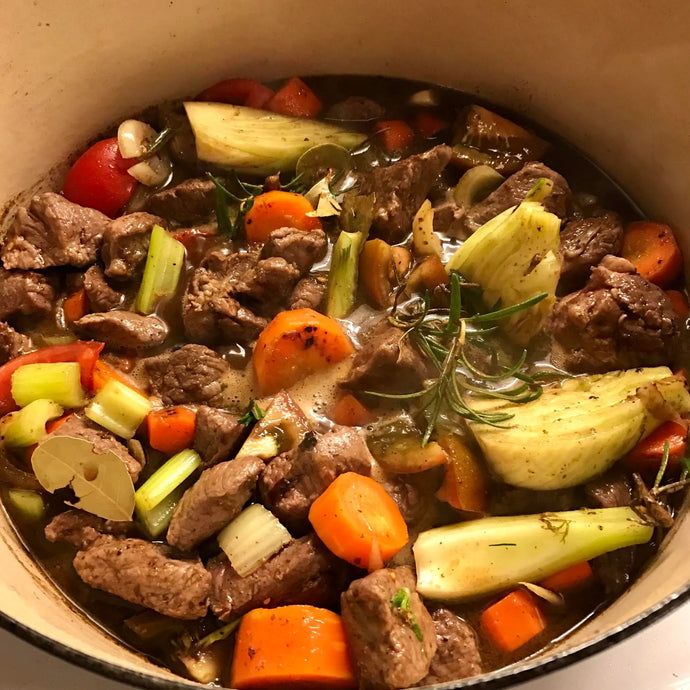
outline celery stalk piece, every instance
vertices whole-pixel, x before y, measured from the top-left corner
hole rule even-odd
[[[235,105],[201,102],[185,102],[184,106],[195,137],[198,159],[241,173],[267,175],[281,171],[294,170],[298,160],[306,151],[320,144],[336,144],[349,150],[362,143],[367,137],[363,134],[348,131],[334,125],[305,118],[296,118]]]
[[[31,402],[20,410],[9,415],[10,420],[4,428],[4,439],[8,446],[15,447],[27,447],[39,442],[46,434],[45,425],[50,420],[60,417],[63,412],[63,408],[52,400],[40,399]]]
[[[653,527],[645,523],[630,507],[618,507],[593,510],[589,509],[533,515],[485,518],[432,529],[421,533],[413,546],[417,572],[417,589],[421,595],[428,598],[459,601],[508,588],[520,582],[535,582],[562,569],[620,548],[648,542],[653,534]]]
[[[539,332],[555,301],[555,291],[560,276],[561,262],[559,255],[560,231],[560,218],[546,211],[539,202],[529,201],[508,209],[483,225],[454,253],[446,267],[448,271],[457,270],[469,280],[479,283],[483,291],[485,304],[492,306],[499,301],[503,307],[514,306],[545,291],[548,296],[533,307],[521,311],[508,318],[503,327],[507,334],[517,342],[524,345]]]
[[[41,520],[44,517],[46,508],[44,500],[40,493],[31,490],[15,489],[10,489],[7,495],[9,501],[16,511],[25,519],[34,522]]]
[[[328,282],[326,314],[332,318],[343,318],[347,316],[354,305],[358,281],[359,256],[363,248],[367,235],[360,232],[354,233],[342,231],[338,237],[333,252]]]
[[[164,498],[155,506],[149,510],[141,510],[137,504],[136,509],[136,515],[150,537],[154,539],[158,537],[166,530],[170,523],[176,507],[184,492],[184,487],[179,486]]]
[[[136,310],[144,314],[151,313],[160,299],[175,294],[184,262],[185,252],[184,246],[159,225],[155,225],[152,231],[148,253],[142,280],[135,304]]]
[[[85,416],[117,435],[127,439],[132,438],[152,407],[151,401],[120,381],[111,380],[104,385],[84,410]]]
[[[453,197],[457,205],[466,208],[468,208],[481,201],[485,198],[505,181],[504,177],[490,166],[486,165],[478,165],[466,171],[461,177],[453,191]]]
[[[670,409],[682,414],[690,412],[690,394],[685,387],[684,379],[672,376],[669,367],[654,367],[573,378],[544,388],[540,398],[527,403],[516,403],[506,400],[472,397],[471,406],[479,412],[509,413],[512,417],[503,428],[469,421],[469,426],[489,465],[502,481],[512,485],[535,490],[553,490],[577,485],[605,471],[668,418]]]
[[[173,456],[155,472],[149,478],[135,493],[135,505],[138,512],[148,512],[157,506],[190,476],[201,464],[201,457],[194,450],[186,449]]]
[[[293,539],[288,531],[273,514],[260,504],[253,504],[243,511],[218,534],[218,543],[227,556],[233,568],[241,577],[245,577],[253,572]]]
[[[12,396],[19,407],[23,407],[36,400],[43,399],[50,400],[66,408],[74,408],[83,406],[85,402],[84,392],[81,383],[81,370],[78,362],[59,362],[57,363],[46,363],[28,364],[20,367],[12,374],[11,383]]]

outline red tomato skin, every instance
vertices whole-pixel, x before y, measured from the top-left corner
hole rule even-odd
[[[70,201],[79,205],[95,209],[113,218],[130,199],[138,183],[132,176],[127,173],[128,168],[137,163],[136,159],[123,159],[118,149],[117,138],[114,137],[97,142],[78,158],[66,176],[63,186],[63,195]]]
[[[217,83],[201,92],[196,100],[241,105],[257,109],[262,109],[274,94],[272,90],[255,80],[243,78],[231,78]]]

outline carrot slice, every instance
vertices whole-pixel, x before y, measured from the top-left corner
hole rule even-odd
[[[331,411],[330,418],[337,424],[348,426],[364,426],[374,419],[375,415],[358,400],[354,395],[347,393],[338,399]]]
[[[266,109],[281,114],[296,117],[303,117],[307,118],[316,117],[322,109],[322,103],[314,93],[301,79],[294,77],[287,82],[281,89],[276,92],[266,105]]]
[[[377,123],[374,130],[384,150],[388,153],[402,152],[408,148],[414,139],[414,133],[411,127],[403,121],[399,120],[384,120]]]
[[[448,122],[439,116],[435,114],[427,112],[419,112],[415,118],[415,129],[422,138],[426,139],[431,138],[448,127]]]
[[[673,421],[668,421],[658,427],[648,436],[639,442],[637,446],[625,457],[624,462],[626,466],[639,472],[654,472],[658,471],[664,452],[665,443],[669,442],[669,451],[668,468],[673,469],[677,468],[686,451],[688,430],[684,425]]]
[[[446,502],[454,508],[458,510],[480,513],[486,513],[488,501],[487,479],[485,471],[476,455],[459,439],[450,435],[445,435],[438,438],[438,443],[447,453],[449,460],[445,473],[443,483],[436,493],[438,499]]]
[[[563,592],[585,584],[592,579],[593,575],[592,569],[588,561],[585,561],[566,568],[545,578],[539,583],[541,586],[556,592]]]
[[[383,563],[400,550],[408,541],[407,526],[396,503],[379,483],[369,477],[350,472],[337,477],[312,505],[309,514],[309,519],[317,535],[334,554],[358,567],[371,570],[383,567]]]
[[[283,388],[287,388],[306,376],[340,361],[354,352],[350,341],[336,321],[311,309],[286,310],[278,314],[261,333],[254,349],[252,360],[259,387],[266,394],[274,393]]]
[[[321,221],[317,218],[306,215],[314,210],[313,206],[303,195],[280,190],[275,190],[258,195],[254,200],[251,208],[245,216],[244,223],[245,235],[249,243],[257,243],[266,242],[271,232],[282,227],[291,227],[301,230],[313,230],[322,228]]]
[[[132,382],[122,375],[115,369],[99,358],[94,365],[93,374],[93,391],[99,391],[109,381],[113,380],[121,383],[139,392],[141,392]]]
[[[196,412],[184,406],[178,406],[151,411],[147,416],[147,427],[149,443],[151,447],[168,455],[173,455],[185,449],[192,447],[196,428]]]
[[[488,608],[480,615],[480,627],[484,634],[498,650],[505,652],[512,652],[522,646],[542,632],[546,628],[546,623],[538,606],[531,595],[523,590],[516,590]]]
[[[357,686],[348,652],[344,628],[340,616],[328,610],[306,605],[290,605],[271,609],[257,608],[244,615],[236,636],[230,682],[230,686],[239,690],[255,688],[268,689],[280,687],[301,688],[353,688]]]
[[[56,430],[69,419],[74,416],[74,413],[70,413],[57,419],[51,420],[46,423],[46,433],[51,433]]]
[[[678,316],[683,319],[687,319],[690,314],[690,304],[689,304],[686,296],[681,292],[677,290],[667,290],[666,294],[671,302],[673,309]]]
[[[646,221],[638,221],[628,225],[624,234],[622,256],[631,262],[642,276],[661,287],[666,287],[678,277],[682,269],[682,257],[679,247],[669,226],[663,224]]]
[[[82,288],[70,296],[71,297],[66,298],[63,304],[63,312],[66,321],[71,323],[79,319],[88,313],[89,309],[87,294],[85,289]]]

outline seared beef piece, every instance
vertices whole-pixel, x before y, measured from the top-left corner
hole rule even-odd
[[[626,475],[619,471],[613,470],[590,481],[584,485],[584,490],[588,505],[595,508],[609,508],[614,507],[629,506],[632,501],[632,485],[630,480]]]
[[[309,308],[317,310],[323,301],[326,291],[326,283],[320,281],[313,277],[309,276],[300,280],[295,287],[290,296],[288,304],[288,309],[296,309]]]
[[[175,509],[167,534],[167,542],[183,551],[190,550],[207,538],[219,531],[238,515],[253,492],[259,476],[264,468],[264,461],[254,456],[244,456],[222,463],[202,472],[200,477],[184,494]]]
[[[371,474],[373,460],[360,434],[352,428],[335,426],[331,431],[318,437],[314,443],[314,435],[308,435],[299,447],[281,454],[271,460],[259,480],[259,488],[263,503],[292,531],[299,533],[308,528],[308,514],[311,504],[321,495],[337,476],[346,472],[354,472],[368,476]]]
[[[158,110],[159,129],[173,128],[175,134],[167,147],[175,161],[192,167],[197,165],[198,161],[196,151],[195,138],[188,118],[181,102],[162,103]]]
[[[30,271],[10,271],[0,268],[0,321],[23,315],[39,317],[50,312],[56,296],[56,291],[52,280],[42,274]]]
[[[80,206],[53,192],[47,192],[33,197],[28,209],[20,208],[7,232],[2,249],[2,260],[5,268],[36,269],[67,265],[83,267],[95,262],[104,232],[111,221],[108,217],[96,210]]]
[[[302,275],[308,273],[314,263],[324,257],[327,250],[328,243],[325,233],[319,229],[305,231],[289,227],[284,227],[271,232],[262,250],[262,257],[279,257],[296,266]]]
[[[0,321],[0,365],[5,363],[10,360],[36,349],[31,339],[27,336],[16,331],[9,325]]]
[[[214,196],[215,184],[210,180],[192,178],[172,187],[165,189],[150,196],[145,205],[145,210],[182,226],[208,221],[212,216],[214,209]]]
[[[91,443],[96,454],[104,454],[108,452],[112,452],[123,461],[135,484],[143,466],[141,462],[134,458],[113,434],[90,422],[72,415],[53,432],[50,436],[69,436],[83,439]]]
[[[0,484],[14,488],[37,491],[43,491],[42,487],[34,475],[16,466],[13,461],[7,448],[4,443],[0,443]]]
[[[623,227],[621,220],[616,214],[608,212],[598,216],[574,220],[567,223],[560,233],[560,248],[563,262],[559,287],[565,292],[571,291],[580,287],[585,283],[589,276],[591,268],[597,265],[608,254],[617,255],[622,249]]]
[[[568,214],[572,204],[571,193],[567,181],[558,173],[539,162],[529,162],[520,170],[512,175],[484,200],[467,210],[463,222],[466,232],[472,233],[485,223],[510,207],[521,203],[540,178],[546,178],[552,180],[554,184],[553,190],[542,203],[547,211],[555,214],[560,218],[565,218]]]
[[[550,326],[553,348],[552,359],[560,366],[573,373],[601,373],[613,370],[662,365],[672,361],[679,336],[678,319],[666,294],[658,287],[636,273],[633,265],[620,257],[608,256],[592,271],[590,280],[582,290],[568,295],[556,303],[551,315]]]
[[[211,587],[211,577],[200,561],[186,561],[169,558],[158,545],[139,539],[121,539],[110,536],[101,536],[75,555],[74,568],[81,579],[91,586],[118,596],[132,603],[150,608],[164,615],[185,619],[198,619],[206,615]]]
[[[375,474],[374,476],[383,486],[387,492],[396,503],[406,523],[413,523],[420,519],[420,518],[429,507],[429,498],[415,480],[413,475],[404,476],[392,473],[380,479]]]
[[[432,614],[437,644],[437,650],[431,661],[429,673],[418,685],[429,685],[462,679],[482,673],[482,662],[475,633],[471,625],[446,608],[438,608]]]
[[[373,237],[378,237],[393,245],[402,241],[410,234],[412,220],[438,176],[450,160],[452,149],[446,145],[439,145],[428,151],[405,158],[387,167],[377,167],[359,176],[358,193],[364,195],[375,193],[374,218],[371,230]]]
[[[160,396],[165,406],[195,403],[214,406],[222,403],[224,385],[221,379],[230,369],[230,365],[214,351],[202,345],[188,344],[179,349],[144,361],[145,369],[149,377],[151,389],[155,394]]]
[[[352,96],[331,106],[325,115],[325,119],[329,119],[345,121],[366,121],[375,119],[379,119],[385,115],[385,108],[378,103],[368,98],[360,96]]]
[[[465,208],[464,209],[452,201],[446,201],[434,207],[433,228],[435,232],[454,238],[464,237],[467,235],[464,223]]]
[[[203,405],[197,409],[194,442],[194,448],[202,458],[202,467],[206,468],[211,467],[222,461],[230,459],[238,449],[247,429],[245,425],[239,422],[237,417],[227,412]]]
[[[115,290],[108,284],[103,271],[98,265],[93,265],[84,273],[84,285],[90,309],[94,312],[105,312],[122,307],[125,298],[124,294]]]
[[[280,176],[279,172],[274,174],[270,175],[265,178],[262,191],[265,193],[271,191],[279,191],[281,188]]]
[[[578,487],[547,491],[535,491],[502,485],[498,485],[492,489],[489,513],[493,515],[516,515],[573,510],[581,507],[583,503],[581,491]]]
[[[74,327],[81,333],[92,339],[105,342],[107,347],[113,350],[125,351],[142,350],[158,346],[166,340],[168,333],[168,325],[155,315],[146,316],[133,312],[117,310],[113,311],[87,314],[74,322]]]
[[[349,374],[340,384],[345,388],[367,390],[386,390],[396,393],[407,393],[419,390],[425,379],[434,375],[430,365],[408,338],[403,338],[404,332],[392,326],[385,318],[377,324],[367,336],[364,347],[355,354]]]
[[[75,508],[59,514],[53,518],[44,530],[47,540],[51,542],[63,542],[71,544],[79,549],[83,549],[95,541],[103,534],[109,534],[115,536],[127,536],[133,529],[134,522],[128,521],[120,521],[106,520],[90,513]]]
[[[110,277],[124,279],[137,277],[144,265],[148,251],[151,232],[155,224],[164,225],[163,219],[145,212],[137,212],[122,216],[112,221],[103,234],[102,256],[106,275]]]
[[[236,294],[256,301],[258,308],[265,303],[271,303],[275,304],[283,301],[285,296],[290,294],[300,275],[298,268],[281,257],[272,257],[258,261],[255,267],[234,286]]]
[[[210,561],[207,566],[212,576],[212,591],[209,604],[214,614],[224,621],[260,606],[270,608],[294,604],[309,604],[317,606],[332,606],[337,603],[338,593],[346,583],[344,579],[348,572],[346,566],[327,549],[315,535],[311,534],[292,542],[252,573],[242,578],[234,570],[224,555]]]
[[[376,570],[362,579],[355,580],[341,596],[342,617],[351,658],[361,690],[387,690],[410,687],[426,676],[437,647],[434,623],[415,589],[415,578],[408,568],[386,569]],[[410,611],[405,611],[393,605],[393,599],[401,589],[408,589],[410,599]],[[418,639],[412,624],[415,620],[421,630],[422,640]]]

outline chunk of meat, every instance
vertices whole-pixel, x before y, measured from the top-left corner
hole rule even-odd
[[[54,281],[42,274],[31,271],[10,271],[0,268],[0,320],[7,320],[21,315],[41,316],[50,312],[56,296]]]
[[[30,337],[16,331],[6,323],[0,321],[0,365],[21,355],[36,349]]]
[[[183,551],[189,550],[224,527],[240,513],[253,492],[260,474],[264,468],[263,460],[254,456],[243,456],[232,460],[221,463],[203,472],[199,478],[185,493],[176,507],[167,534],[167,542]]]
[[[551,315],[550,326],[553,347],[552,360],[567,370],[576,373],[601,373],[613,370],[666,364],[673,359],[679,336],[678,318],[667,295],[658,287],[637,274],[632,264],[618,257],[607,256],[593,271],[586,287],[567,296],[557,302]]]
[[[103,271],[98,265],[93,265],[84,273],[84,285],[90,309],[95,312],[106,312],[110,310],[119,308],[123,305],[125,298],[124,294],[114,289],[108,284]]]
[[[211,609],[216,616],[224,621],[243,614],[258,606],[269,608],[294,604],[310,604],[316,606],[332,606],[337,603],[337,598],[349,570],[344,563],[331,554],[315,535],[311,534],[292,542],[252,573],[243,578],[238,575],[224,556],[211,560],[208,565],[212,578]]]
[[[69,436],[83,439],[93,444],[93,452],[97,454],[113,453],[123,461],[135,484],[143,466],[141,462],[134,458],[127,450],[124,445],[119,442],[114,435],[100,427],[72,414],[68,419],[61,424],[50,436]]]
[[[584,485],[584,491],[589,506],[596,508],[605,508],[629,506],[632,501],[632,484],[630,480],[626,475],[619,471],[614,470],[592,480]]]
[[[584,284],[589,276],[591,268],[599,264],[607,254],[618,255],[622,249],[623,231],[623,226],[620,219],[616,214],[608,212],[593,217],[574,220],[567,223],[560,233],[560,248],[563,261],[559,288],[566,292],[579,288]]]
[[[33,474],[22,469],[15,465],[7,448],[4,443],[0,443],[0,484],[15,488],[36,491],[42,491],[42,487],[36,478]]]
[[[373,460],[364,441],[354,428],[336,426],[330,431],[315,438],[315,434],[309,434],[299,446],[272,459],[266,467],[259,481],[259,488],[263,503],[293,532],[303,532],[308,526],[308,514],[311,504],[324,492],[337,476],[346,472],[354,472],[368,476],[371,474]]]
[[[123,539],[102,535],[74,557],[74,568],[81,579],[88,585],[115,595],[132,603],[150,608],[164,615],[184,619],[198,619],[206,615],[211,587],[211,576],[200,562],[178,560],[167,557],[158,545],[138,539],[129,538]]]
[[[265,193],[271,191],[279,191],[281,188],[280,173],[276,173],[266,177],[264,181],[262,191]]]
[[[581,487],[574,487],[565,489],[545,491],[537,491],[504,485],[500,485],[492,489],[489,513],[493,515],[522,515],[546,512],[557,512],[577,509],[583,505]]]
[[[360,96],[351,96],[346,99],[337,103],[330,107],[325,116],[326,119],[345,121],[367,121],[382,118],[385,114],[385,108],[374,100]]]
[[[377,167],[366,173],[360,175],[358,193],[364,195],[375,194],[374,218],[371,230],[372,236],[381,238],[390,244],[397,244],[404,240],[411,232],[412,219],[433,186],[438,176],[450,160],[453,149],[446,145],[439,145],[426,152],[405,158],[387,167]]]
[[[467,234],[464,222],[464,218],[466,210],[451,200],[447,200],[434,207],[433,227],[434,231],[443,235],[454,238],[464,238]]]
[[[154,225],[165,225],[163,218],[143,212],[136,212],[119,217],[112,221],[106,229],[103,236],[102,256],[105,267],[105,274],[111,278],[129,279],[137,277],[143,268],[148,252],[151,232]]]
[[[35,269],[67,265],[83,267],[95,262],[103,235],[110,222],[108,217],[96,210],[80,206],[53,192],[46,192],[33,197],[28,208],[20,208],[7,232],[1,254],[5,268]]]
[[[190,225],[208,221],[212,216],[214,209],[214,195],[215,185],[211,180],[194,178],[185,181],[175,186],[165,189],[150,196],[145,205],[145,210],[181,226]]]
[[[553,189],[543,202],[545,209],[561,218],[566,218],[572,205],[572,195],[567,181],[558,173],[539,162],[529,162],[522,169],[512,175],[484,200],[469,208],[463,217],[463,223],[466,233],[472,233],[485,223],[507,209],[524,201],[527,194],[542,177],[553,181]]]
[[[416,591],[414,575],[406,568],[376,570],[363,578],[354,581],[341,597],[342,617],[349,649],[359,686],[363,690],[387,690],[409,687],[416,684],[428,674],[431,662],[437,649],[437,639],[433,620]],[[393,599],[402,590],[409,592],[410,610],[406,611],[394,605]],[[419,626],[421,641],[415,631],[415,623]]]
[[[316,278],[309,276],[300,280],[292,291],[288,304],[289,309],[297,309],[308,308],[318,310],[325,296],[327,286],[325,282],[320,281]]]
[[[160,345],[165,342],[168,335],[168,326],[163,320],[154,315],[145,316],[134,312],[117,310],[113,311],[87,314],[74,322],[74,327],[81,333],[89,338],[104,342],[108,348],[120,351],[133,351],[149,349]]]
[[[194,442],[193,446],[202,458],[202,467],[207,468],[232,457],[239,448],[248,427],[239,422],[238,417],[222,410],[203,405],[197,409]]]
[[[169,102],[161,105],[158,110],[159,129],[172,128],[175,133],[168,147],[172,157],[175,161],[194,168],[198,163],[196,151],[195,138],[188,118],[181,102]]]
[[[128,521],[120,521],[106,520],[90,513],[76,509],[71,509],[59,514],[52,519],[45,528],[44,533],[49,542],[63,542],[71,544],[79,549],[83,549],[97,540],[101,535],[106,534],[117,536],[125,536],[132,532],[135,523]]]
[[[351,370],[340,385],[346,388],[364,390],[387,390],[394,393],[409,393],[421,389],[424,380],[434,374],[429,363],[408,338],[404,338],[404,332],[390,325],[385,318],[377,324],[367,336],[364,346],[354,355]]]
[[[429,673],[418,685],[429,685],[462,679],[482,673],[482,662],[476,635],[471,625],[447,609],[440,608],[431,613],[436,636],[437,650],[431,661]]]
[[[195,403],[216,406],[222,404],[224,385],[222,379],[231,366],[214,351],[202,345],[188,344],[177,350],[146,359],[144,363],[152,391],[160,396],[165,406]]]
[[[284,227],[271,232],[262,250],[262,257],[279,257],[296,266],[302,275],[308,273],[314,263],[324,257],[327,250],[328,243],[324,230],[316,229],[307,231],[289,227]]]
[[[244,276],[242,281],[238,281],[234,288],[235,294],[256,300],[260,307],[265,303],[271,303],[275,304],[283,301],[286,295],[290,294],[300,275],[298,268],[281,257],[270,257],[270,258],[259,260],[251,272]]]

